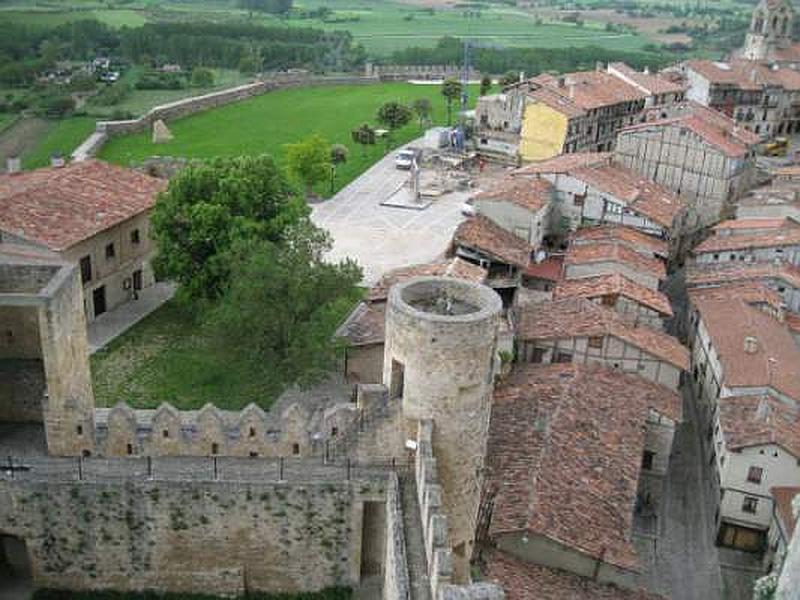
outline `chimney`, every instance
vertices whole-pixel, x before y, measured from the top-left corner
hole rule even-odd
[[[55,168],[65,167],[66,162],[63,156],[59,153],[54,153],[51,157],[51,166]]]
[[[6,170],[8,174],[15,174],[21,172],[21,159],[17,156],[13,156],[6,159]]]
[[[745,353],[750,354],[755,354],[758,350],[758,341],[756,337],[752,336],[746,336],[744,340],[744,349]]]

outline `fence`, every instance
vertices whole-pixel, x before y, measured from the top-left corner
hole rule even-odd
[[[385,478],[392,472],[409,468],[407,464],[393,460],[353,461],[346,459],[338,461],[326,461],[319,459],[298,458],[180,457],[121,457],[117,458],[81,457],[9,457],[0,464],[0,481],[62,482],[175,481],[198,482],[305,482],[348,481],[352,479],[368,479]]]

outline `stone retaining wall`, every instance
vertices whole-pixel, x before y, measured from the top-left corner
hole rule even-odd
[[[410,598],[410,586],[408,570],[404,529],[398,479],[396,474],[392,473],[389,478],[386,490],[386,551],[382,600],[406,600]]]

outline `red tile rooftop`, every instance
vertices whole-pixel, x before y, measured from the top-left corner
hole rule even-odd
[[[781,217],[777,218],[765,218],[754,217],[750,218],[731,219],[720,222],[711,228],[718,236],[720,232],[732,231],[733,232],[744,229],[756,229],[771,230],[783,228],[800,227],[800,224],[791,219]]]
[[[560,570],[553,569],[520,560],[505,552],[494,550],[487,557],[485,578],[498,584],[505,590],[506,600],[666,600],[663,596],[657,595],[641,590],[626,590],[611,584],[600,583],[593,580]]]
[[[766,395],[723,397],[719,402],[719,412],[720,428],[723,434],[727,448],[734,451],[749,447],[773,444],[780,446],[796,458],[800,458],[800,413],[796,407],[791,407],[785,402]]]
[[[524,307],[518,310],[516,331],[518,339],[528,341],[603,336],[608,335],[622,340],[682,370],[687,370],[689,366],[689,352],[677,339],[662,332],[643,325],[634,326],[613,310],[582,297],[570,297]]]
[[[644,233],[632,227],[620,225],[598,225],[596,226],[582,227],[570,235],[570,244],[579,244],[593,242],[623,242],[634,250],[640,251],[645,250],[648,254],[667,257],[669,250],[667,242]]]
[[[562,154],[547,160],[529,164],[518,169],[513,172],[514,176],[543,174],[554,173],[566,173],[578,168],[603,164],[610,163],[613,157],[613,153],[590,153],[580,153]]]
[[[694,254],[714,253],[755,248],[767,248],[800,245],[800,227],[783,227],[783,228],[768,230],[763,233],[731,235],[713,235],[702,242],[693,249]]]
[[[672,93],[677,94],[687,90],[687,86],[679,83],[659,74],[654,74],[637,71],[625,63],[616,62],[609,64],[609,68],[613,69],[631,81],[645,89],[650,93],[658,95]]]
[[[494,493],[494,507],[489,531],[495,541],[503,535],[524,533],[546,537],[556,543],[627,570],[637,570],[639,562],[631,540],[632,521],[645,438],[645,423],[651,410],[675,421],[682,419],[680,396],[674,392],[640,377],[597,365],[556,364],[546,365],[521,364],[495,389],[487,450],[488,493]]]
[[[775,506],[777,514],[786,528],[786,532],[790,540],[793,535],[796,527],[797,519],[794,515],[793,506],[793,501],[800,492],[800,487],[772,487],[770,492],[775,502]]]
[[[437,276],[457,278],[479,283],[484,282],[487,276],[486,269],[458,257],[402,267],[387,272],[368,292],[368,299],[372,301],[387,300],[390,286],[411,278],[421,276]]]
[[[456,245],[462,245],[479,251],[491,257],[499,262],[525,268],[529,265],[531,253],[533,249],[527,242],[502,228],[486,217],[479,215],[466,219],[455,231],[453,240]]]
[[[150,209],[154,204],[158,193],[166,188],[167,182],[135,171],[96,160],[90,160],[56,168],[46,168],[18,174],[0,175],[0,230],[57,251],[65,250],[78,243]]]
[[[551,256],[538,263],[531,263],[524,271],[525,276],[532,278],[548,280],[554,282],[558,281],[562,278],[563,270],[563,256]]]
[[[665,295],[657,291],[645,287],[620,274],[611,274],[560,281],[553,294],[554,299],[573,297],[595,298],[623,296],[658,313],[663,317],[667,317],[673,314],[669,301]]]
[[[623,103],[642,101],[649,96],[636,86],[626,82],[608,73],[600,71],[583,71],[570,73],[558,76],[543,74],[529,80],[530,84],[543,87],[567,100],[580,109],[585,110],[591,110]]]
[[[491,182],[487,190],[476,193],[473,197],[475,201],[504,201],[521,207],[532,212],[538,212],[550,203],[553,192],[552,184],[543,179],[532,179],[506,176],[498,180]]]
[[[800,268],[784,262],[778,263],[753,262],[749,263],[737,261],[736,262],[713,264],[702,263],[689,266],[686,271],[686,285],[690,287],[720,285],[743,281],[759,281],[767,279],[779,279],[796,289],[800,289]]]
[[[633,250],[626,244],[615,242],[611,243],[601,242],[596,242],[570,246],[565,257],[565,265],[582,265],[586,264],[610,262],[625,264],[635,271],[645,272],[659,279],[664,279],[666,275],[666,267],[661,260],[644,256]]]

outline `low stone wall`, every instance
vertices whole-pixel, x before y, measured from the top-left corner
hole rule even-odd
[[[72,155],[73,160],[83,160],[96,155],[107,140],[115,136],[148,131],[157,120],[170,121],[276,90],[299,87],[329,85],[351,85],[376,83],[378,79],[352,75],[332,76],[277,75],[267,80],[263,80],[199,96],[187,98],[153,108],[144,115],[136,119],[115,121],[98,121],[95,132],[84,141]]]
[[[506,597],[501,587],[493,584],[452,585],[452,558],[449,540],[447,517],[442,510],[442,488],[438,482],[436,459],[433,454],[432,438],[434,429],[433,421],[421,420],[418,427],[415,472],[425,548],[427,559],[432,598],[439,600],[446,598],[451,599],[462,598],[467,599],[501,600]]]
[[[396,474],[392,473],[389,478],[386,490],[386,552],[382,600],[406,600],[410,598],[410,584],[407,563],[406,546],[398,479]]]
[[[335,585],[355,585],[360,579],[364,502],[386,502],[386,476],[363,479],[326,479],[307,481],[259,481],[247,478],[237,481],[185,481],[119,477],[95,481],[60,481],[53,473],[48,480],[10,480],[0,474],[0,532],[25,540],[31,561],[34,584],[38,587],[84,590],[114,589],[124,591],[149,590],[236,595],[249,591],[282,592],[312,591]],[[85,459],[86,468],[103,459]]]
[[[463,67],[457,64],[443,65],[400,65],[396,64],[380,65],[369,63],[365,64],[365,76],[378,79],[385,81],[420,80],[436,81],[451,78],[461,79],[463,75]],[[481,73],[471,67],[468,72],[468,81],[480,81]]]

